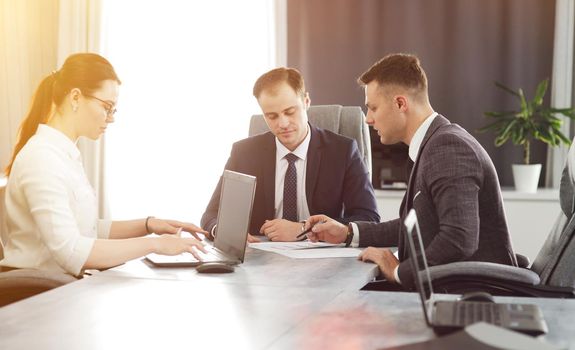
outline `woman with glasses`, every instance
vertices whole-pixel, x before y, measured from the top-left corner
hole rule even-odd
[[[207,233],[193,224],[151,217],[129,221],[110,221],[98,219],[96,197],[83,169],[81,157],[75,142],[82,136],[96,141],[104,132],[108,125],[114,121],[120,81],[110,63],[104,58],[95,54],[84,53],[69,56],[61,69],[44,78],[37,89],[29,112],[21,126],[19,138],[9,165],[6,170],[8,177],[5,202],[6,206],[7,231],[2,238],[4,258],[0,263],[2,269],[23,268],[65,272],[77,276],[85,269],[99,269],[111,267],[151,253],[171,255],[189,252],[198,257],[196,249],[205,251],[195,232]],[[178,235],[181,230],[192,233],[196,238],[183,238]],[[160,236],[146,237],[152,231]]]

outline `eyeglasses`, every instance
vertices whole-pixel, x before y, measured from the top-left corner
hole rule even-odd
[[[86,97],[95,99],[103,103],[105,111],[106,111],[107,117],[111,117],[112,116],[116,113],[117,109],[113,107],[115,106],[114,105],[107,101],[105,101],[97,97],[90,95],[83,95]]]

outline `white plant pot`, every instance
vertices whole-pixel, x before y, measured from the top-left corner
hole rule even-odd
[[[531,164],[527,165],[523,164],[513,164],[512,167],[513,174],[515,187],[516,191],[520,192],[531,193],[536,193],[538,185],[540,175],[541,171],[541,164]]]

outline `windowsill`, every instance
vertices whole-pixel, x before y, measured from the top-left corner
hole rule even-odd
[[[534,201],[559,201],[559,189],[549,188],[538,188],[537,193],[527,193],[519,192],[515,191],[513,187],[503,187],[502,190],[502,195],[504,200],[511,200]]]
[[[559,189],[547,188],[539,188],[536,193],[524,193],[515,191],[512,187],[503,187],[502,190],[502,196],[505,201],[549,201],[553,202],[555,201],[559,202]],[[403,198],[405,190],[386,190],[376,189],[375,194],[376,198]]]

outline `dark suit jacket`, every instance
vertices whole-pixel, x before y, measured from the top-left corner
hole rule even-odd
[[[489,156],[479,143],[472,136],[459,126],[438,115],[430,126],[421,144],[415,164],[410,176],[407,190],[400,208],[400,218],[382,223],[358,223],[360,246],[398,246],[400,264],[398,272],[402,284],[409,285],[413,280],[403,221],[410,209],[415,208],[420,226],[427,259],[430,265],[437,265],[460,261],[484,261],[518,266],[516,260],[507,226],[497,173]]]
[[[310,215],[324,214],[346,224],[350,221],[368,221],[379,222],[380,217],[377,211],[375,196],[366,168],[360,156],[355,140],[310,125],[311,137],[307,155],[306,178],[306,196]],[[249,232],[257,235],[266,220],[274,219],[276,151],[275,137],[270,131],[236,142],[233,147],[225,169],[231,170],[252,175],[257,177],[256,191]],[[216,223],[221,189],[221,178],[201,219],[201,227],[210,231]]]

